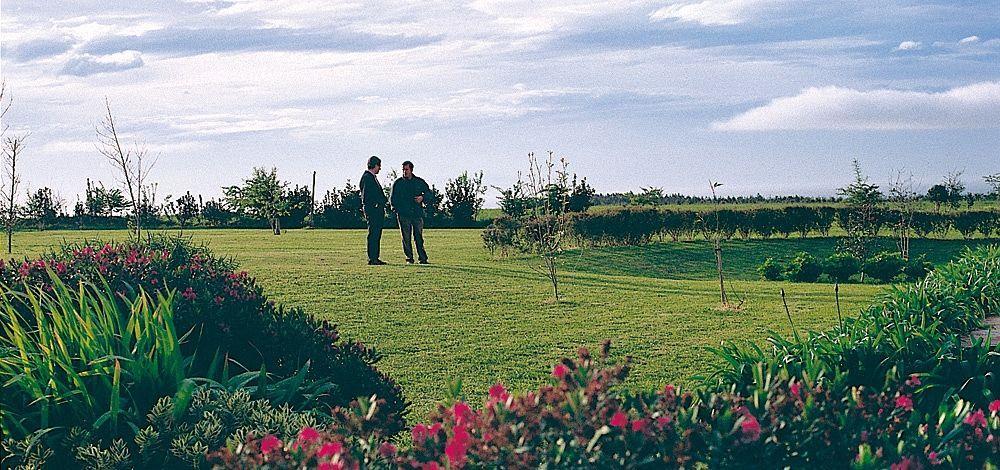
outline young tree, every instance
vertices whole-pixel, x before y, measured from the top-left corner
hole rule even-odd
[[[568,181],[567,162],[565,158],[560,159],[560,168],[556,168],[553,151],[549,151],[547,159],[542,163],[536,158],[534,153],[529,153],[529,178],[526,187],[530,196],[540,201],[532,205],[523,223],[524,236],[520,238],[518,248],[523,252],[538,255],[543,261],[540,270],[552,284],[555,301],[559,302],[560,298],[558,268],[558,259],[563,250],[563,242],[569,231],[569,217],[565,214],[569,196],[564,191],[561,199],[554,200],[549,197],[552,185],[565,187]]]
[[[1000,201],[1000,173],[989,175],[983,177],[985,182],[991,187],[991,194]]]
[[[251,177],[244,182],[243,186],[233,186],[224,188],[227,203],[241,213],[245,213],[253,217],[268,221],[274,235],[281,235],[280,217],[287,216],[291,208],[286,192],[289,183],[278,180],[276,168],[272,168],[270,173],[263,168],[254,168]]]
[[[199,216],[200,209],[198,203],[189,191],[175,200],[176,207],[176,216],[182,228],[186,226],[191,221]]]
[[[16,200],[17,189],[20,183],[20,177],[17,167],[18,160],[23,152],[24,142],[27,136],[26,134],[4,137],[2,146],[3,155],[4,185],[0,192],[3,198],[1,203],[3,222],[7,237],[7,254],[12,253],[12,243],[13,231],[17,222],[19,210]]]
[[[717,272],[720,284],[720,294],[721,306],[728,309],[729,303],[725,287],[723,265],[722,250],[721,241],[723,237],[723,231],[720,225],[720,215],[719,204],[715,189],[723,185],[722,183],[709,181],[713,200],[716,204],[715,217],[715,228],[712,232],[712,237],[717,265]]]
[[[63,201],[54,196],[50,188],[45,187],[28,194],[28,198],[25,207],[25,217],[36,222],[39,228],[44,228],[55,222],[63,210]]]
[[[494,186],[494,187],[500,194],[498,198],[499,205],[502,213],[516,219],[524,216],[528,209],[532,204],[532,199],[527,193],[527,187],[523,180],[519,171],[517,180],[511,187],[506,189]]]
[[[468,172],[464,172],[453,180],[447,180],[445,188],[445,210],[453,219],[457,226],[467,226],[473,223],[484,202],[483,196],[486,192],[486,188],[482,183],[483,172],[474,173],[471,177]]]
[[[853,159],[854,181],[850,184],[838,190],[838,194],[844,197],[847,205],[846,219],[843,224],[848,236],[842,241],[840,249],[853,255],[864,263],[867,259],[871,244],[877,235],[878,227],[878,211],[881,206],[884,197],[877,185],[870,184],[868,177],[862,172],[858,159]]]
[[[596,192],[593,187],[588,185],[586,177],[582,178],[578,183],[576,174],[574,174],[572,181],[572,189],[569,196],[568,203],[568,211],[573,212],[585,212],[588,208],[592,206]]]
[[[132,213],[131,217],[132,233],[136,239],[141,238],[142,217],[144,200],[144,193],[148,176],[156,162],[156,158],[149,156],[146,148],[135,144],[128,148],[124,146],[111,110],[110,101],[106,99],[106,114],[101,123],[97,126],[98,150],[112,165],[117,173],[122,187],[128,197]]]
[[[910,237],[912,232],[913,220],[919,195],[915,190],[912,175],[904,177],[901,170],[890,180],[888,201],[895,212],[896,217],[892,225],[896,235],[897,247],[901,256],[905,260],[909,260]]]

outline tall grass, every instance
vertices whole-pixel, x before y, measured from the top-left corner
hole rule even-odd
[[[172,293],[159,293],[153,297],[142,291],[133,297],[126,297],[111,291],[107,284],[68,286],[52,273],[51,291],[29,288],[19,292],[0,286],[0,382],[3,392],[0,401],[4,411],[0,419],[6,436],[24,435],[39,429],[85,425],[98,434],[118,435],[122,426],[133,427],[160,397],[176,392],[185,378],[185,359],[181,352],[173,321]]]

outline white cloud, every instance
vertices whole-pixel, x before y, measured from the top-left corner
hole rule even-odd
[[[749,110],[726,121],[713,124],[716,130],[737,131],[822,129],[880,130],[990,128],[1000,127],[1000,82],[982,82],[941,92],[927,92],[892,90],[885,89],[865,91],[836,87],[810,88],[795,96],[778,98],[764,106]]]
[[[144,64],[141,55],[138,51],[130,50],[117,53],[105,55],[101,55],[81,54],[70,59],[63,67],[62,73],[71,75],[84,76],[100,73],[125,70],[140,67]]]
[[[922,48],[922,43],[918,41],[902,41],[895,49],[895,51],[904,51],[917,50]]]
[[[690,2],[676,3],[660,8],[649,15],[650,19],[655,21],[666,20],[674,20],[686,22],[694,22],[709,26],[720,25],[733,25],[743,23],[752,20],[755,15],[765,8],[777,2],[774,0],[704,0],[700,2]]]
[[[958,44],[969,44],[978,42],[980,39],[978,36],[974,35],[961,39]]]

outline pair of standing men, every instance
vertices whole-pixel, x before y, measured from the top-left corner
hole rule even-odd
[[[393,183],[388,201],[383,190],[376,177],[381,169],[381,161],[376,155],[368,159],[367,170],[363,174],[359,185],[363,210],[367,223],[367,253],[369,265],[382,265],[387,264],[379,258],[381,233],[383,229],[386,203],[391,202],[392,209],[396,214],[402,236],[402,244],[407,263],[414,263],[413,243],[415,240],[418,258],[421,264],[428,264],[423,238],[424,216],[423,204],[431,195],[430,189],[423,179],[413,175],[413,162],[407,161],[402,164],[403,175]]]

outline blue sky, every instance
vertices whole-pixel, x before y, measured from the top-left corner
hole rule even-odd
[[[21,178],[30,187],[52,186],[71,206],[89,178],[115,184],[111,168],[93,148],[105,96],[127,136],[159,156],[153,175],[161,197],[190,191],[212,197],[250,173],[252,166],[278,167],[281,178],[304,185],[316,169],[320,192],[358,178],[368,155],[377,154],[393,169],[406,159],[416,162],[416,172],[437,185],[465,170],[483,170],[488,185],[508,186],[527,165],[526,153],[554,150],[602,193],[657,186],[670,193],[706,194],[709,180],[725,182],[723,194],[832,194],[849,180],[850,161],[856,157],[877,184],[901,170],[926,189],[952,171],[962,171],[970,189],[983,191],[982,175],[1000,171],[1000,1],[876,1],[854,2],[758,0],[606,1],[568,0],[553,2],[518,0],[349,2],[273,0],[122,2],[112,10],[107,1],[41,2],[6,0],[2,6],[2,74],[15,101],[7,119],[12,132],[30,132]]]

